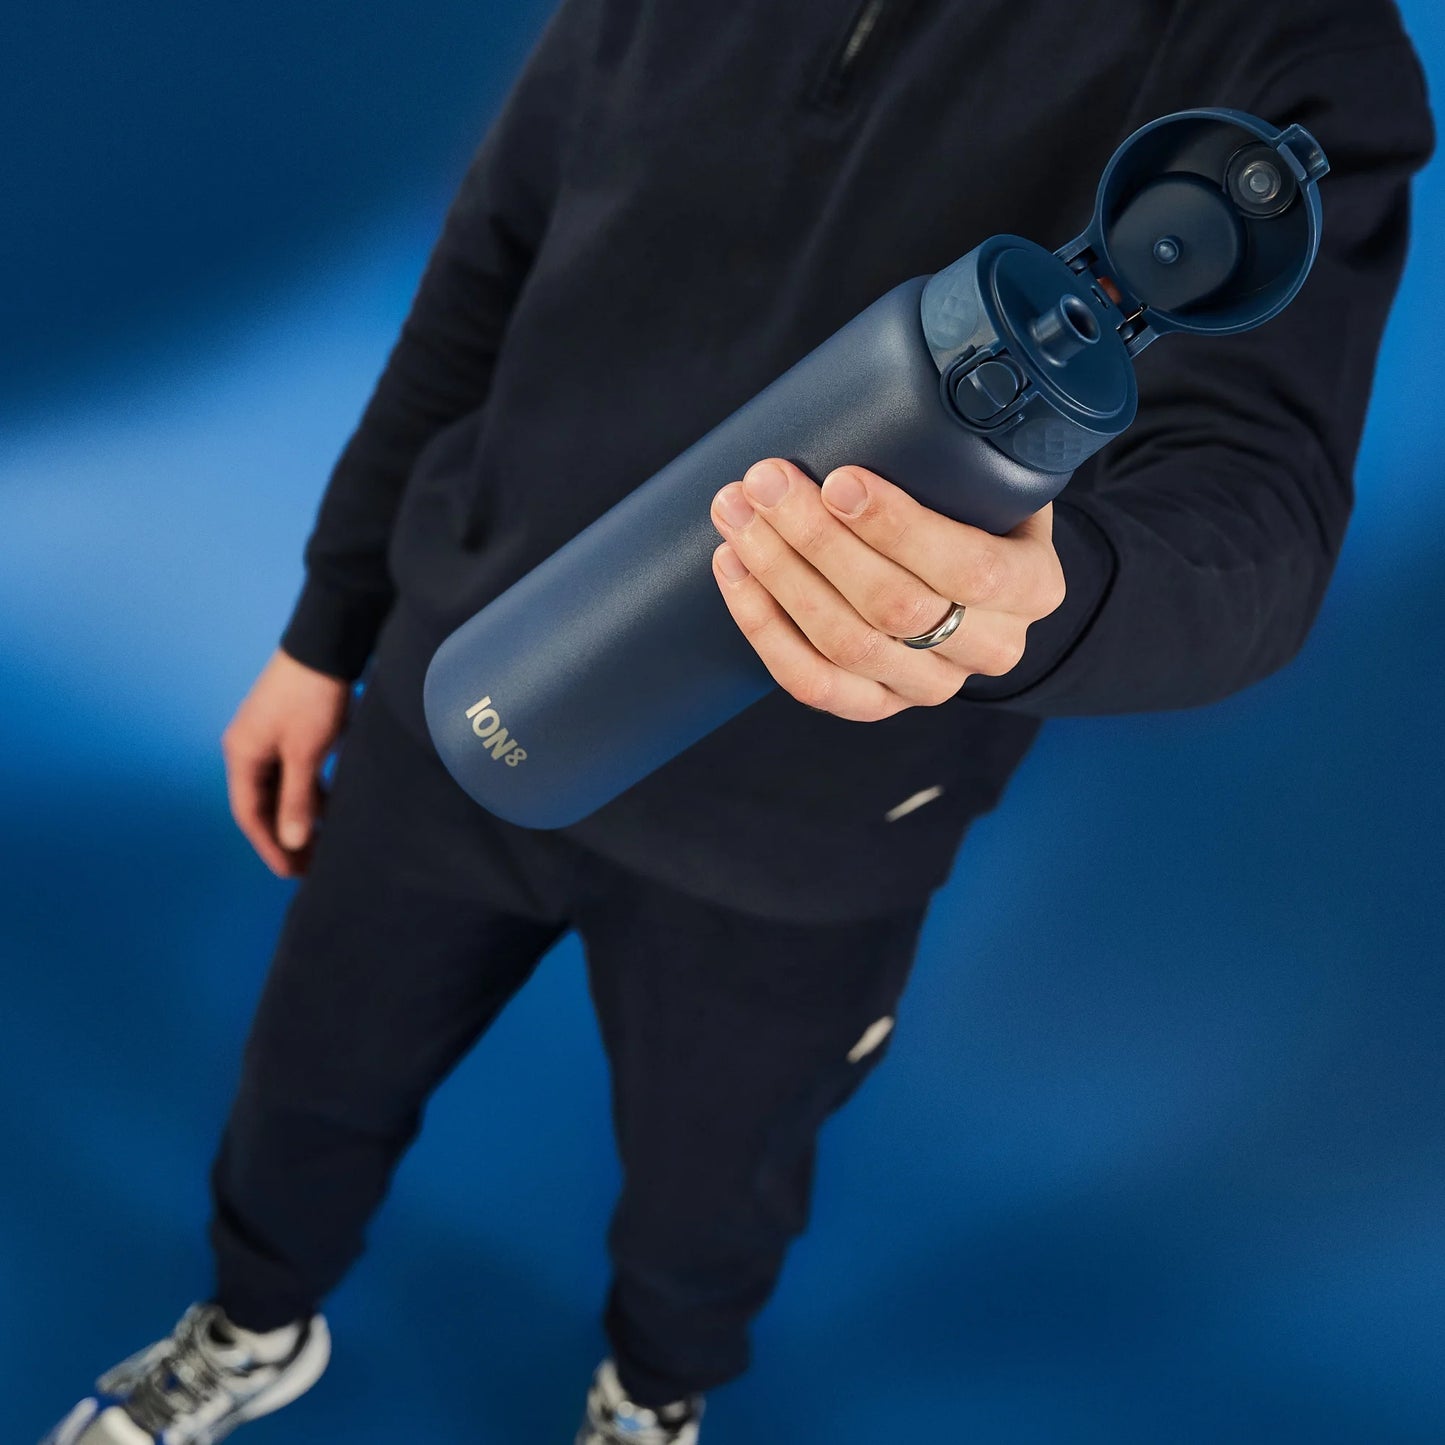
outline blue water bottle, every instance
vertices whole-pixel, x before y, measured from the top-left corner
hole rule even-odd
[[[713,494],[764,456],[785,456],[818,481],[843,463],[865,466],[949,517],[1002,535],[1058,495],[1079,463],[1129,427],[1138,403],[1132,358],[1163,332],[1221,335],[1254,328],[1282,310],[1303,286],[1317,251],[1321,222],[1317,184],[1329,167],[1320,145],[1298,124],[1283,131],[1240,111],[1195,109],[1156,120],[1125,140],[1104,171],[1090,228],[1056,253],[1013,235],[994,236],[936,275],[909,279],[892,289],[455,631],[432,659],[424,687],[429,732],[449,772],[474,800],[501,818],[538,829],[565,826],[596,810],[776,686],[728,613],[711,574],[711,555],[720,540],[708,515]]]

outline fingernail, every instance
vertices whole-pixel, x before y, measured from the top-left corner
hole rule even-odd
[[[293,820],[282,824],[280,831],[281,843],[289,850],[299,850],[307,841],[308,831],[304,824]]]
[[[788,476],[780,467],[771,462],[759,462],[749,469],[744,478],[744,486],[748,494],[760,505],[773,506],[781,501],[788,489]]]
[[[716,501],[718,511],[730,526],[740,529],[748,524],[754,516],[753,509],[737,484],[730,484],[719,492]]]
[[[739,581],[748,575],[748,569],[736,552],[729,546],[725,546],[717,553],[717,561],[719,569],[730,581]]]
[[[829,474],[825,479],[822,488],[822,496],[829,506],[847,516],[856,516],[863,510],[867,500],[867,489],[852,471],[840,470]]]

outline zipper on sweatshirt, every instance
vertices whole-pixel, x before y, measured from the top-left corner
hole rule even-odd
[[[829,110],[843,109],[853,94],[860,76],[876,56],[884,39],[901,11],[907,8],[908,0],[860,0],[841,39],[830,55],[825,67],[808,92],[808,99],[816,105]]]

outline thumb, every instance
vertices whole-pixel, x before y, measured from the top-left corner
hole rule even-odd
[[[315,818],[315,767],[311,759],[293,755],[283,763],[277,815],[277,835],[282,846],[291,851],[298,851],[306,846],[310,838]]]

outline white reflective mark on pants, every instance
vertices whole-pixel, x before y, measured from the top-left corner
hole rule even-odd
[[[939,797],[943,791],[942,786],[936,785],[920,791],[908,797],[891,809],[885,815],[885,821],[895,821]]]
[[[878,1048],[891,1032],[894,1026],[894,1018],[886,1015],[872,1024],[848,1053],[847,1058],[850,1063],[857,1063]]]

